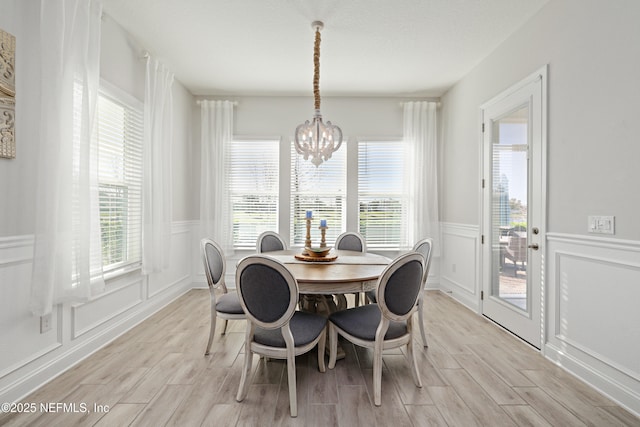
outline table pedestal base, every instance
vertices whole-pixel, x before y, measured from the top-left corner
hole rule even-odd
[[[306,294],[301,295],[300,306],[302,310],[317,313],[327,317],[333,312],[346,309],[347,305],[345,296],[341,294],[335,295],[335,299],[337,299],[337,305],[333,295],[319,295]],[[341,359],[345,358],[345,353],[338,343],[337,359]],[[328,333],[327,332],[325,351],[328,355],[330,350]]]

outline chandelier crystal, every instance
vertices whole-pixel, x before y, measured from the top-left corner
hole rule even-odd
[[[314,76],[313,85],[314,89],[315,111],[312,121],[308,120],[296,127],[294,139],[296,151],[300,154],[307,160],[312,157],[311,161],[317,168],[322,162],[331,158],[333,152],[337,151],[340,147],[342,143],[342,132],[340,128],[328,121],[324,124],[320,110],[319,78],[320,60],[320,31],[323,27],[323,23],[319,21],[313,21],[312,26],[315,30],[314,57]]]

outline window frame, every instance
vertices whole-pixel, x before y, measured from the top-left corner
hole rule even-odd
[[[282,162],[280,138],[268,137],[261,138],[255,137],[250,137],[234,136],[232,140],[228,142],[229,146],[225,148],[225,167],[227,175],[227,180],[231,179],[230,171],[228,168],[231,160],[229,158],[231,154],[230,146],[233,144],[239,144],[246,143],[250,144],[263,143],[271,143],[277,146],[276,188],[278,192],[275,194],[276,200],[275,223],[275,229],[269,229],[269,231],[277,231],[281,228],[280,223],[280,218],[282,194],[280,190],[280,185],[282,173]],[[245,250],[255,249],[255,240],[252,242],[238,245],[234,235],[233,248],[240,251]],[[233,202],[230,200],[233,196],[231,183],[227,181],[227,186],[230,202],[230,210],[229,214],[233,222]],[[256,240],[262,231],[267,231],[267,229],[256,232]]]
[[[398,251],[412,246],[411,242],[413,237],[409,235],[409,229],[408,225],[409,217],[409,208],[411,200],[411,196],[408,192],[408,187],[404,181],[407,179],[408,163],[411,157],[410,147],[402,137],[360,137],[357,142],[357,146],[351,155],[355,157],[354,165],[355,172],[351,178],[355,180],[354,189],[355,193],[353,207],[356,217],[353,228],[363,235],[367,241],[367,248],[378,251]],[[399,172],[403,180],[403,184],[400,188],[405,191],[399,193],[393,192],[387,192],[371,193],[371,195],[376,195],[392,197],[395,196],[400,199],[401,217],[404,222],[404,226],[399,231],[400,237],[398,242],[391,242],[387,241],[380,244],[368,239],[366,234],[361,230],[362,217],[360,209],[361,196],[363,191],[360,184],[360,151],[363,144],[385,144],[397,144],[402,146],[403,154],[403,166]]]
[[[294,249],[304,246],[300,243],[295,243],[292,220],[293,202],[292,176],[294,172],[293,168],[294,156],[300,156],[292,148],[293,141],[286,137],[270,137],[234,135],[233,141],[279,140],[279,186],[278,217],[276,231],[288,242],[290,247]],[[359,231],[360,215],[359,207],[358,170],[358,152],[360,143],[385,143],[406,143],[401,136],[377,137],[359,137],[352,139],[345,137],[340,150],[344,150],[346,171],[345,176],[345,193],[343,197],[343,214],[341,227],[333,227],[339,234],[345,231]],[[411,244],[406,245],[398,244],[375,245],[369,248],[373,251],[387,253],[391,256],[395,253],[410,248]],[[312,224],[312,242],[319,242],[320,233],[318,229],[320,218],[314,213],[314,220]],[[256,247],[238,247],[234,245],[234,249],[241,253],[253,251]],[[331,238],[327,238],[327,245],[332,246],[334,242]],[[411,196],[406,192],[407,207]],[[406,222],[408,222],[408,210],[405,210]],[[407,236],[407,241],[410,242],[411,236]],[[333,157],[328,162],[334,161]]]
[[[320,196],[323,198],[340,197],[341,201],[340,224],[338,225],[334,219],[330,218],[328,214],[319,213],[319,209],[312,206],[306,207],[300,211],[297,219],[302,221],[303,213],[307,210],[311,210],[314,216],[311,226],[311,238],[313,246],[319,246],[320,242],[320,232],[318,228],[322,219],[326,219],[330,231],[327,232],[327,239],[326,244],[331,247],[340,233],[345,231],[348,221],[348,207],[349,199],[348,182],[349,156],[347,147],[350,145],[347,138],[344,138],[340,155],[344,157],[343,169],[338,179],[342,179],[342,193],[329,191],[325,192]],[[295,203],[294,198],[298,195],[303,197],[311,193],[299,192],[294,191],[295,162],[298,158],[301,162],[307,162],[311,168],[317,168],[308,160],[304,160],[302,155],[298,154],[295,150],[293,139],[289,146],[291,168],[289,181],[290,201],[290,207],[288,217],[289,222],[288,227],[290,233],[289,244],[291,248],[304,246],[304,234],[300,240],[296,242],[295,229],[295,222],[296,218],[293,217],[295,209]],[[317,167],[322,168],[327,163],[336,161],[335,152],[333,157]]]
[[[138,237],[133,236],[126,239],[126,244],[128,248],[131,243],[131,239],[137,239],[138,251],[139,256],[131,258],[128,256],[124,260],[107,265],[103,265],[104,278],[109,279],[122,274],[141,268],[142,262],[142,229],[143,187],[142,182],[143,178],[144,168],[143,161],[144,155],[143,151],[144,131],[144,103],[106,80],[100,79],[97,98],[96,102],[100,103],[100,98],[103,97],[127,110],[128,114],[133,113],[139,115],[139,128],[135,129],[140,135],[139,146],[139,158],[136,158],[140,165],[139,174],[139,215],[136,220],[138,223]],[[99,132],[100,114],[98,104],[96,107],[96,119],[95,138]],[[105,182],[99,178],[98,183],[100,188],[104,185],[109,186],[115,185],[113,182]],[[126,224],[132,224],[129,217]],[[101,240],[102,238],[102,226],[101,228]],[[102,254],[103,261],[104,263],[104,254]],[[97,160],[100,162],[100,155]]]

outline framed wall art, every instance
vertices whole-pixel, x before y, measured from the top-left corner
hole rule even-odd
[[[16,154],[15,141],[15,48],[16,45],[14,36],[0,29],[0,158],[15,158]]]

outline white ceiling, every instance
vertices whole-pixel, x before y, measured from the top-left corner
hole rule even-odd
[[[310,22],[321,19],[325,25],[322,33],[320,85],[321,95],[344,96],[440,96],[537,12],[549,0],[103,0],[104,10],[129,32],[144,48],[174,71],[177,79],[196,95],[312,95],[314,31]]]

